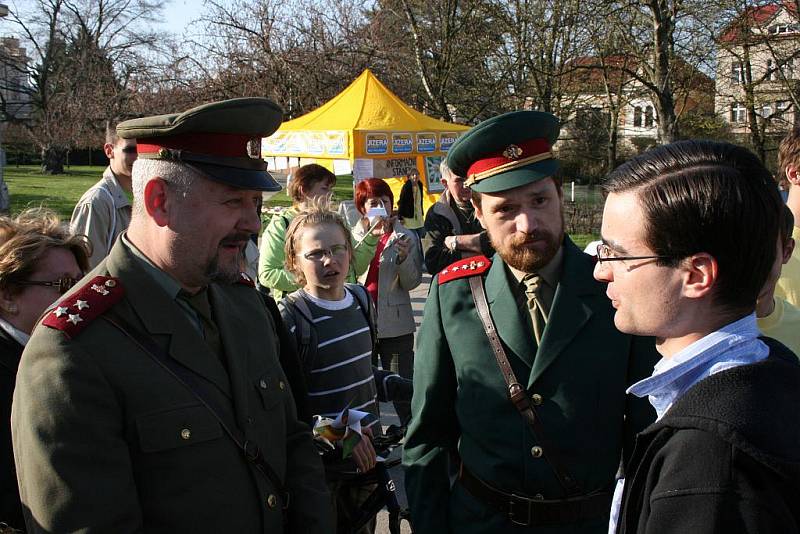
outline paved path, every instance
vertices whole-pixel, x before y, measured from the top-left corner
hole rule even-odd
[[[418,330],[422,318],[424,305],[426,299],[431,278],[429,274],[425,274],[422,283],[414,290],[410,293],[412,304],[412,308]],[[402,507],[406,508],[407,504],[404,486],[404,479],[401,466],[391,470],[392,477],[395,482],[398,499]],[[399,420],[391,404],[387,403],[381,403],[381,416],[383,425],[387,426],[391,424],[399,424]],[[376,534],[389,534],[388,523],[388,512],[382,511],[378,516]],[[410,530],[407,523],[403,522],[401,531],[405,534],[409,534]],[[393,453],[392,458],[401,456],[401,449],[396,449]]]

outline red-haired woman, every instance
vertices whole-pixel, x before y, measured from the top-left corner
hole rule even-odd
[[[413,378],[413,351],[415,324],[409,292],[420,284],[422,277],[422,261],[421,246],[416,233],[404,227],[392,212],[393,194],[387,183],[380,179],[371,178],[359,182],[355,189],[355,204],[358,211],[372,221],[377,217],[381,219],[377,224],[383,228],[383,232],[377,243],[375,254],[367,271],[358,280],[366,286],[375,303],[377,314],[378,344],[377,351],[383,369],[396,371],[404,378]],[[410,406],[397,403],[396,406],[401,423],[404,427],[410,418]],[[365,229],[358,224],[353,235],[358,239],[365,234]],[[386,211],[384,216],[376,215],[370,216],[370,209],[380,211],[380,207]],[[372,364],[378,366],[377,356]]]

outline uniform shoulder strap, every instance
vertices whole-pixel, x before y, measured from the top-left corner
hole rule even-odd
[[[45,313],[42,325],[61,331],[70,339],[74,338],[82,332],[89,324],[123,298],[125,292],[120,281],[114,277],[104,276],[96,276],[77,289],[71,292],[57,303],[54,308]]]

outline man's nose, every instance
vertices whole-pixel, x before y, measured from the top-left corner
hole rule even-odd
[[[527,234],[532,234],[539,226],[535,215],[527,210],[523,210],[516,218],[516,231]]]
[[[603,282],[608,282],[612,281],[613,277],[613,271],[611,268],[610,262],[601,262],[598,260],[594,267],[593,271],[593,275],[596,280]]]
[[[259,233],[261,225],[261,220],[260,215],[253,206],[244,206],[242,217],[240,221],[240,228],[252,234],[256,234]]]

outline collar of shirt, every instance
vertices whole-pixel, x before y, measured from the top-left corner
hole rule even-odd
[[[305,290],[306,289],[302,289],[303,296],[321,308],[332,311],[339,311],[348,308],[353,303],[354,299],[349,289],[345,288],[345,295],[343,299],[336,301],[318,298]]]
[[[757,338],[760,334],[757,327],[755,314],[752,313],[713,332],[686,347],[668,359],[663,357],[655,366],[652,376],[636,383],[629,387],[628,392],[639,397],[647,395],[651,404],[655,409],[659,419],[664,415],[671,405],[689,389],[706,377],[727,369],[760,361],[768,356],[769,348]]]
[[[24,347],[30,339],[30,335],[18,329],[8,322],[0,318],[0,327],[10,336],[21,345]]]
[[[561,277],[563,260],[563,246],[560,246],[552,260],[536,272],[541,278],[544,283],[540,287],[539,292],[541,305],[543,305],[548,315],[554,300],[555,292]],[[511,266],[506,264],[509,270],[517,282],[517,286],[524,294],[524,289],[520,285],[523,279],[528,273],[520,271]]]
[[[132,205],[129,198],[121,186],[118,179],[109,165],[103,173],[103,181],[107,189],[114,199],[114,204],[115,208],[119,208]]]
[[[178,297],[182,289],[181,285],[173,278],[165,272],[159,268],[141,251],[127,238],[127,232],[123,232],[120,236],[124,245],[129,249],[136,259],[140,261],[146,272],[150,274],[159,286],[163,288],[171,299],[181,308],[194,327],[200,332],[202,332],[202,323],[197,311],[191,307],[189,303],[184,299]]]

